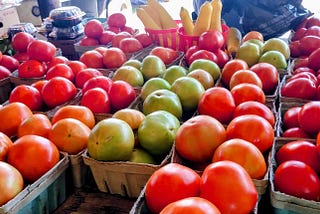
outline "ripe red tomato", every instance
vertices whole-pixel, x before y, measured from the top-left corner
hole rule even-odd
[[[75,76],[76,76],[78,72],[88,67],[82,62],[78,60],[72,60],[74,61],[69,61],[67,64],[72,70],[73,71]]]
[[[265,94],[269,95],[274,93],[278,85],[279,77],[279,73],[276,67],[269,63],[260,62],[262,63],[258,63],[250,67],[250,70],[256,73],[261,80],[262,82],[262,87]]]
[[[231,89],[231,93],[235,102],[236,105],[238,105],[244,102],[249,101],[256,101],[261,103],[265,103],[266,98],[264,93],[262,89],[258,86],[254,84],[248,83],[242,83],[237,85]]]
[[[221,32],[220,32],[216,30],[209,30],[211,31],[206,31],[204,32],[199,36],[198,45],[200,49],[211,51],[213,52],[223,47],[224,43],[224,38]]]
[[[260,116],[251,114],[243,115],[234,118],[228,125],[226,130],[227,134],[227,139],[240,138],[248,141],[252,143],[258,147],[261,152],[264,152],[270,149],[274,141],[274,129],[267,120]]]
[[[109,97],[111,102],[112,110],[113,111],[115,112],[116,111],[127,107],[134,101],[136,97],[136,93],[133,87],[128,83],[124,81],[118,80],[112,83],[109,93]]]
[[[196,51],[190,56],[188,60],[188,64],[191,65],[193,61],[197,60],[198,59],[207,59],[212,61],[216,63],[217,63],[218,59],[216,55],[212,52],[211,51],[203,50],[199,49],[201,50]]]
[[[55,65],[58,64],[68,64],[68,60],[69,62],[68,58],[67,58],[63,56],[55,56],[51,61],[46,63],[47,67],[47,69],[49,69]]]
[[[191,118],[183,123],[178,130],[176,134],[175,141],[175,148],[179,155],[187,160],[194,162],[208,162],[211,160],[215,150],[221,144],[226,140],[226,131],[223,125],[219,121],[214,118],[210,116],[204,115],[198,115]]]
[[[83,63],[89,68],[102,68],[104,67],[103,60],[103,55],[98,52],[99,51],[94,50],[90,50],[85,52],[81,55],[79,60]]]
[[[320,118],[320,101],[312,101],[303,105],[300,111],[299,112],[298,118],[300,127],[306,132],[312,134],[317,134],[320,130],[320,125],[315,118]]]
[[[127,60],[127,58],[124,52],[119,48],[114,47],[110,47],[104,52],[103,57],[103,63],[106,68],[117,68],[123,65]]]
[[[177,213],[175,214],[181,213],[181,214],[186,212],[186,211],[193,214],[204,214],[208,213],[213,214],[221,214],[221,213],[217,207],[209,201],[203,198],[199,197],[186,197],[188,198],[181,199],[177,201],[171,203],[166,206],[160,213],[161,214],[170,214]]]
[[[79,42],[79,46],[98,46],[99,44],[99,40],[94,38],[89,37],[85,37]]]
[[[8,153],[8,163],[17,168],[27,182],[31,183],[37,180],[55,165],[57,164],[60,158],[59,151],[57,147],[48,139],[40,136],[34,135],[26,135],[19,138],[15,141],[13,145],[10,149]]]
[[[84,32],[87,37],[95,38],[98,39],[102,34],[104,30],[103,25],[99,20],[95,19],[91,19],[85,24],[84,28]]]
[[[72,82],[74,81],[74,78],[75,76],[71,68],[66,64],[57,64],[48,69],[48,70],[46,74],[46,79],[49,80],[53,78],[54,77],[59,77],[57,76],[64,77]]]
[[[34,59],[42,62],[46,62],[50,61],[54,58],[56,51],[56,46],[51,43],[47,41],[43,40],[34,40],[34,41],[30,43],[27,49],[27,52],[30,58],[30,59]]]
[[[31,84],[31,86],[35,87],[37,89],[39,89],[37,90],[41,93],[43,86],[49,81],[44,79],[43,80],[39,80]]]
[[[0,188],[2,192],[0,196],[0,206],[6,204],[9,200],[13,199],[16,195],[22,191],[24,187],[24,182],[23,178],[21,174],[16,168],[9,164],[3,161],[0,161]]]
[[[286,161],[290,160],[294,160],[301,161],[307,164],[311,167],[317,172],[319,173],[320,171],[320,153],[318,153],[317,146],[313,143],[309,141],[305,140],[293,140],[281,146],[279,150],[278,150],[276,154],[276,158],[278,165]]]
[[[104,89],[96,87],[94,88],[88,89],[87,91],[83,93],[81,100],[80,105],[84,106],[88,108],[94,113],[102,113],[106,114],[111,112],[111,106],[109,96],[107,92]]]
[[[174,60],[178,58],[178,52],[170,48],[168,48],[160,46],[155,46],[150,52],[151,55],[155,55],[159,57],[166,65],[168,65],[174,61]]]
[[[283,128],[286,129],[292,128],[295,127],[299,127],[299,123],[298,116],[300,111],[302,107],[295,106],[297,107],[292,107],[286,110],[283,116],[283,121],[282,119],[283,124]]]
[[[216,50],[214,53],[217,57],[217,63],[220,68],[223,68],[225,64],[229,61],[230,57],[229,56],[224,50],[220,49]]]
[[[305,36],[299,40],[300,42],[300,47],[299,45],[302,55],[308,56],[315,50],[319,47],[320,43],[320,37],[311,35],[309,36]]]
[[[262,82],[261,80],[256,73],[250,70],[244,69],[236,71],[232,76],[231,76],[229,84],[229,88],[230,90],[237,85],[238,85],[242,83],[249,83],[254,84],[262,88]]]
[[[77,90],[74,84],[69,80],[63,77],[55,77],[51,79],[43,86],[42,91],[41,91],[44,103],[50,108],[52,108],[65,103],[69,101],[75,97],[77,93]]]
[[[104,31],[103,32],[99,39],[100,44],[104,45],[108,45],[112,40],[113,36],[114,36],[117,34],[109,30],[106,30]]]
[[[11,75],[11,71],[5,67],[1,65],[0,66],[0,80],[1,80],[10,76]]]
[[[43,107],[43,100],[40,91],[34,87],[29,85],[22,84],[17,86],[11,91],[9,98],[9,101],[10,103],[15,102],[19,102],[23,103],[30,108],[30,110],[34,111],[38,111],[42,109]]]
[[[202,95],[199,100],[198,105],[198,110],[199,114],[203,114],[211,116],[215,118],[219,121],[224,124],[228,124],[233,117],[233,114],[236,106],[234,100],[230,91],[222,87],[213,87],[208,89],[207,89]]]
[[[28,45],[33,41],[36,39],[30,34],[26,32],[17,32],[12,38],[11,42],[13,49],[17,51],[18,52],[26,52],[27,50]]]
[[[312,136],[304,131],[299,127],[292,127],[287,129],[282,133],[282,137],[293,138],[312,138]]]
[[[75,77],[75,85],[79,88],[83,88],[84,85],[86,81],[94,77],[101,76],[103,76],[103,74],[98,70],[94,68],[86,68],[80,71],[79,71]]]
[[[236,117],[241,115],[250,114],[254,114],[260,116],[264,118],[269,122],[272,127],[274,127],[275,123],[275,116],[271,109],[266,106],[266,105],[256,101],[247,101],[242,103],[237,106],[234,112],[234,116],[232,117]]]
[[[116,33],[116,35],[114,35],[111,41],[111,45],[112,47],[116,47],[119,48],[120,41],[125,38],[130,38],[134,37],[129,33],[124,31],[119,31],[121,32]]]
[[[103,89],[108,93],[109,93],[111,86],[113,82],[112,79],[106,76],[96,76],[91,78],[87,81],[85,82],[83,86],[82,91],[83,94],[88,90],[92,88],[98,87]]]
[[[125,38],[120,41],[119,46],[120,49],[123,50],[124,53],[133,53],[142,50],[143,48],[142,43],[141,45],[140,41],[133,37],[129,38]]]
[[[185,54],[185,58],[188,65],[189,65],[191,64],[189,60],[192,54],[199,50],[199,49],[198,45],[194,45],[190,47],[186,50]]]
[[[200,180],[200,176],[196,172],[189,168],[185,166],[175,163],[168,163],[168,164],[160,168],[153,173],[149,179],[146,185],[145,192],[145,197],[146,203],[151,212],[155,213],[159,213],[164,207],[171,203],[184,198],[190,197],[194,197],[199,196]]]
[[[277,190],[286,194],[309,200],[319,201],[320,197],[319,192],[320,194],[320,181],[318,176],[314,170],[308,165],[300,161],[290,160],[291,161],[286,161],[279,165],[274,174],[274,183],[276,190]]]
[[[287,84],[290,80],[291,81],[295,79],[305,78],[311,80],[316,86],[320,83],[318,83],[319,81],[316,76],[317,75],[312,74],[314,73],[306,72],[307,71],[303,72],[297,73],[290,77],[287,81]]]
[[[46,70],[43,64],[40,62],[36,60],[28,60],[24,62],[20,64],[20,65],[18,68],[18,76],[22,78],[36,78],[45,76]]]
[[[27,52],[17,52],[12,56],[20,62],[18,63],[21,63],[25,61],[29,60],[29,54],[28,56]]]
[[[244,60],[238,59],[233,59],[229,61],[224,65],[224,66],[221,71],[221,80],[222,82],[225,86],[229,86],[229,82],[231,77],[236,71],[244,69],[248,69],[248,65]]]
[[[254,184],[251,178],[245,169],[240,165],[234,162],[226,160],[222,160],[214,163],[209,164],[205,169],[201,177],[200,192],[200,197],[204,198],[208,200],[214,204],[222,213],[248,213],[252,212],[258,201],[258,193]]]
[[[12,56],[6,55],[2,55],[2,60],[1,58],[0,64],[8,69],[12,72],[16,70],[16,68],[17,70],[20,64],[19,61]]]

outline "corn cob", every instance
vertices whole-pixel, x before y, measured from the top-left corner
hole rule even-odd
[[[210,26],[210,30],[216,30],[220,32],[222,32],[221,19],[222,4],[221,0],[212,0],[211,3],[212,9],[212,13]]]
[[[186,35],[192,35],[194,27],[194,25],[190,15],[187,9],[183,7],[181,7],[180,12],[180,16],[182,23],[182,25],[184,29]]]
[[[162,29],[166,29],[175,28],[177,27],[177,24],[173,19],[166,9],[156,0],[148,0],[147,3],[149,5],[158,13],[160,18]]]
[[[137,8],[136,11],[136,13],[139,18],[142,22],[145,27],[146,28],[156,30],[161,30],[161,27],[156,24],[153,20],[143,8]]]
[[[209,30],[210,28],[211,18],[212,10],[212,6],[210,2],[207,1],[203,4],[202,4],[200,8],[198,17],[195,23],[193,32],[193,36],[199,36],[204,32]]]

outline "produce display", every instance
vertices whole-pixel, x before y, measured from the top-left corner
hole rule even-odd
[[[286,38],[270,38],[266,40],[260,32],[252,30],[244,35],[235,27],[231,27],[221,21],[222,2],[218,0],[207,1],[201,7],[197,19],[193,21],[189,11],[181,5],[179,12],[180,20],[174,20],[162,5],[157,0],[148,0],[146,5],[139,6],[135,13],[145,27],[145,32],[140,32],[127,25],[127,17],[121,13],[114,13],[105,20],[93,19],[84,21],[84,37],[75,46],[80,58],[71,60],[59,54],[56,46],[48,41],[36,38],[25,32],[16,33],[11,40],[15,55],[0,53],[0,82],[7,80],[13,87],[0,109],[0,134],[0,186],[7,194],[0,196],[0,211],[10,200],[14,201],[27,186],[35,182],[56,166],[64,154],[71,160],[77,159],[81,173],[90,170],[99,191],[136,199],[131,213],[170,213],[185,209],[202,212],[221,213],[260,213],[259,208],[266,198],[271,198],[268,205],[271,209],[301,213],[307,213],[320,210],[320,165],[320,125],[316,118],[320,118],[319,85],[320,19],[314,16],[308,18]],[[292,200],[303,208],[295,210]],[[72,177],[77,179],[80,173],[73,172]],[[8,177],[14,181],[8,184]],[[290,205],[282,208],[282,203]],[[79,187],[85,184],[80,182]]]

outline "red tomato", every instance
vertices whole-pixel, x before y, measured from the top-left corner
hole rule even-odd
[[[217,63],[220,68],[223,68],[224,66],[229,60],[230,59],[228,54],[224,51],[221,49],[219,49],[214,52],[214,53],[217,57]]]
[[[241,165],[249,174],[251,178],[256,179],[262,179],[266,175],[267,169],[267,165],[264,157],[260,150],[254,145],[248,141],[239,138],[235,138],[226,141],[221,144],[215,151],[211,162],[215,162],[223,160],[228,160],[233,161]]]
[[[101,88],[95,87],[97,88],[92,88],[83,93],[81,100],[80,105],[84,106],[88,108],[94,113],[102,113],[106,114],[111,112],[111,106],[109,96],[107,92]]]
[[[29,60],[29,54],[28,56],[27,52],[17,52],[12,56],[20,62],[18,63],[21,63],[25,61]]]
[[[94,77],[101,76],[103,76],[103,74],[98,70],[94,68],[87,68],[78,72],[76,76],[75,77],[75,85],[79,88],[83,88],[84,85],[86,81]]]
[[[168,48],[160,46],[155,46],[150,52],[151,55],[155,55],[159,57],[166,65],[168,65],[174,61],[174,60],[178,58],[178,52],[170,48]]]
[[[90,50],[85,52],[81,55],[79,60],[83,63],[89,68],[102,68],[104,67],[103,62],[103,57],[98,51],[94,50]]]
[[[6,162],[0,161],[0,187],[2,194],[1,192],[0,199],[0,206],[6,204],[9,200],[13,199],[16,195],[22,191],[24,187],[24,181],[22,176],[20,172],[14,167]]]
[[[306,132],[312,134],[317,134],[320,130],[320,124],[316,118],[320,118],[320,101],[312,101],[303,105],[300,111],[299,112],[298,118],[300,127]]]
[[[110,47],[109,49],[104,52],[103,57],[103,63],[106,68],[117,68],[123,65],[127,60],[127,58],[124,52],[119,48],[114,47]]]
[[[19,61],[12,56],[4,55],[2,55],[2,58],[0,64],[8,69],[12,72],[16,70],[16,68],[17,70],[20,64]]]
[[[46,62],[50,61],[54,58],[56,51],[56,46],[51,43],[47,41],[43,40],[36,40],[32,42],[31,42],[28,47],[27,50],[28,56],[29,54],[30,59],[34,59],[42,62]]]
[[[190,58],[192,54],[199,50],[199,49],[198,45],[192,45],[194,46],[189,47],[185,53],[185,58],[188,65],[192,64],[190,62]]]
[[[94,38],[89,37],[85,37],[79,42],[79,46],[98,46],[99,44],[99,40]]]
[[[120,41],[119,46],[120,49],[123,50],[124,53],[133,53],[139,51],[143,49],[143,47],[140,41],[133,37],[129,38],[125,38]]]
[[[231,76],[229,84],[229,88],[230,90],[237,85],[238,85],[242,83],[249,83],[254,84],[262,88],[262,82],[261,80],[256,73],[250,70],[244,69],[236,71],[232,76]]]
[[[309,134],[304,131],[299,127],[291,127],[293,128],[289,128],[282,133],[282,137],[293,138],[312,138]]]
[[[230,91],[222,87],[214,87],[207,89],[202,95],[199,100],[198,106],[198,110],[199,114],[202,114],[209,115],[215,118],[222,123],[225,124],[229,123],[230,121],[233,117],[234,111],[236,106],[234,100]]]
[[[198,45],[200,49],[211,51],[213,52],[223,47],[224,43],[224,38],[222,33],[216,30],[209,30],[211,31],[206,31],[204,32],[199,36]]]
[[[111,102],[112,110],[115,111],[128,107],[134,100],[136,97],[136,93],[133,87],[128,83],[124,81],[118,80],[119,81],[114,81],[111,86],[109,93],[109,97]]]
[[[260,62],[262,63],[258,63],[250,67],[250,70],[256,73],[261,80],[262,82],[262,87],[265,94],[273,94],[275,91],[278,85],[279,77],[279,73],[276,67],[269,63]]]
[[[56,56],[49,62],[47,62],[47,69],[49,69],[55,65],[58,64],[67,64],[69,60],[65,57],[63,56]]]
[[[256,101],[245,101],[247,102],[240,103],[235,109],[234,113],[234,117],[247,114],[254,114],[260,116],[264,118],[269,122],[272,127],[274,127],[275,123],[275,116],[271,109],[266,106],[266,105]]]
[[[304,66],[294,69],[292,74],[294,75],[302,72],[308,72],[313,74],[316,75],[316,71],[306,66]]]
[[[194,162],[206,162],[210,161],[217,147],[221,144],[226,140],[226,131],[223,125],[219,121],[214,118],[210,116],[204,115],[198,115],[186,121],[181,125],[176,134],[175,141],[175,147],[179,155],[180,155],[187,160]]]
[[[283,116],[283,128],[286,129],[292,128],[295,127],[299,127],[299,123],[298,116],[300,111],[302,107],[295,106],[297,107],[292,107],[285,111],[284,115]]]
[[[290,77],[287,81],[287,84],[290,80],[291,81],[295,79],[305,78],[310,80],[317,86],[319,81],[315,75],[309,72],[305,72],[307,71],[303,72],[297,73]]]
[[[69,80],[63,77],[55,77],[51,79],[43,86],[41,93],[42,93],[42,95],[43,99],[46,105],[50,108],[52,108],[67,102],[74,98],[76,96],[77,90],[74,84]]]
[[[156,170],[150,177],[146,185],[145,192],[145,197],[146,203],[151,212],[155,213],[159,213],[163,208],[169,204],[178,200],[183,199],[189,197],[195,197],[199,196],[200,180],[200,176],[196,172],[189,168],[185,166],[175,163],[168,163],[168,164]]]
[[[242,115],[234,118],[228,125],[226,130],[227,134],[227,139],[240,138],[248,141],[252,143],[258,147],[261,152],[264,152],[270,149],[273,143],[274,139],[274,129],[267,120],[262,117],[257,115],[248,114],[246,115]]]
[[[295,196],[299,198],[303,198],[309,200],[319,201],[320,197],[319,192],[320,194],[320,181],[315,171],[308,165],[300,161],[290,160],[291,161],[286,161],[279,165],[274,174],[274,182],[275,188],[279,191],[289,195]]]
[[[244,102],[249,101],[256,101],[261,103],[265,103],[266,98],[264,93],[262,89],[258,86],[254,84],[248,83],[242,83],[237,85],[231,89],[231,93],[235,102],[236,105],[238,105]]]
[[[116,35],[114,35],[111,41],[111,45],[112,47],[116,47],[119,48],[120,41],[125,38],[130,38],[134,37],[129,33],[124,31],[119,31],[121,32],[116,33]]]
[[[18,76],[22,78],[33,78],[42,77],[45,75],[46,71],[46,70],[42,63],[36,60],[28,60],[24,62],[20,64],[20,65],[18,68]]]
[[[99,39],[100,44],[104,45],[108,45],[112,40],[113,36],[114,36],[117,34],[109,30],[104,30]]]
[[[317,172],[319,173],[320,171],[320,153],[318,153],[317,146],[313,143],[309,141],[305,140],[294,140],[282,145],[276,154],[276,158],[278,165],[286,161],[290,160],[294,160],[301,161],[307,164],[311,167]]]
[[[43,86],[49,81],[44,79],[43,80],[39,80],[31,84],[31,86],[35,87],[37,89],[39,89],[37,90],[41,93]]]
[[[88,67],[82,62],[78,60],[72,60],[74,61],[69,61],[67,64],[72,70],[73,71],[75,76],[77,75],[77,73],[86,68]]]
[[[307,29],[304,27],[300,27],[302,28],[299,28],[295,31],[291,40],[294,41],[300,40],[304,35]]]
[[[226,160],[222,160],[211,164],[206,167],[201,177],[200,192],[200,197],[204,198],[208,200],[214,204],[222,213],[248,213],[252,212],[258,201],[258,193],[254,184],[252,180],[247,172],[243,167],[236,163],[231,161]]]
[[[221,80],[222,82],[225,86],[229,86],[229,82],[231,77],[236,71],[244,69],[248,69],[248,65],[244,60],[238,59],[233,59],[229,61],[224,65],[224,66],[221,71]]]
[[[103,25],[99,20],[95,19],[91,19],[85,24],[84,28],[84,32],[87,37],[96,38],[98,39],[102,34],[104,30]]]
[[[207,59],[212,61],[216,63],[217,63],[218,59],[216,55],[212,52],[211,51],[203,50],[201,50],[201,49],[197,51],[192,54],[188,60],[189,65],[191,65],[193,61],[194,61],[198,59]]]
[[[26,135],[19,138],[15,141],[13,145],[10,149],[8,153],[8,163],[18,169],[21,173],[23,177],[27,182],[31,183],[37,180],[55,165],[59,162],[59,150],[51,141],[46,138],[40,136],[34,135]]]
[[[108,93],[109,93],[111,86],[113,82],[111,78],[104,76],[96,76],[91,78],[87,81],[85,82],[83,86],[82,91],[83,94],[88,90],[92,88],[98,87],[103,89]]]
[[[33,41],[36,39],[30,34],[26,32],[17,32],[12,38],[11,42],[13,49],[19,52],[26,52],[27,50],[28,45]]]
[[[215,214],[221,214],[221,213],[218,208],[209,201],[203,198],[199,197],[186,197],[188,198],[181,199],[177,201],[171,203],[166,206],[160,213],[161,214],[182,214],[186,212],[186,211],[193,214],[208,214],[206,213]]]
[[[75,76],[71,68],[66,64],[57,64],[48,69],[48,70],[46,74],[46,79],[49,80],[53,78],[54,77],[59,77],[57,76],[64,77],[72,82],[74,81],[74,78]]]
[[[38,111],[42,109],[43,105],[43,100],[40,92],[35,87],[28,85],[23,84],[16,86],[11,92],[9,98],[9,103],[15,102],[19,102],[23,103],[30,108],[30,110],[34,111]]]
[[[11,75],[11,71],[5,67],[1,65],[0,66],[0,80],[1,80],[10,76]]]

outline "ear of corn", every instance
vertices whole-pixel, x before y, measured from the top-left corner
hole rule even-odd
[[[207,1],[203,4],[202,4],[200,8],[198,17],[195,23],[193,32],[193,36],[199,36],[204,32],[209,30],[210,28],[211,19],[212,15],[212,6],[210,2]]]
[[[162,29],[164,29],[177,28],[177,24],[173,19],[166,9],[156,0],[148,0],[147,3],[149,5],[158,13],[160,18]]]
[[[185,34],[190,35],[192,35],[194,27],[194,25],[190,15],[187,9],[183,7],[181,7],[180,12],[180,16],[182,23],[183,29],[184,27]]]
[[[156,24],[162,28],[160,18],[158,13],[149,5],[142,5],[141,8],[143,8],[153,20]]]
[[[241,34],[240,30],[234,27],[230,27],[228,33],[226,40],[226,49],[228,53],[229,54],[233,56],[235,56],[235,55],[239,48],[241,43],[242,38],[242,34]]]
[[[137,8],[136,11],[136,13],[138,17],[142,22],[145,27],[146,28],[156,30],[161,30],[161,27],[156,24],[153,20],[143,8]]]
[[[220,32],[222,32],[221,19],[222,4],[221,0],[212,0],[211,3],[212,9],[212,13],[210,26],[210,30],[216,30]]]

